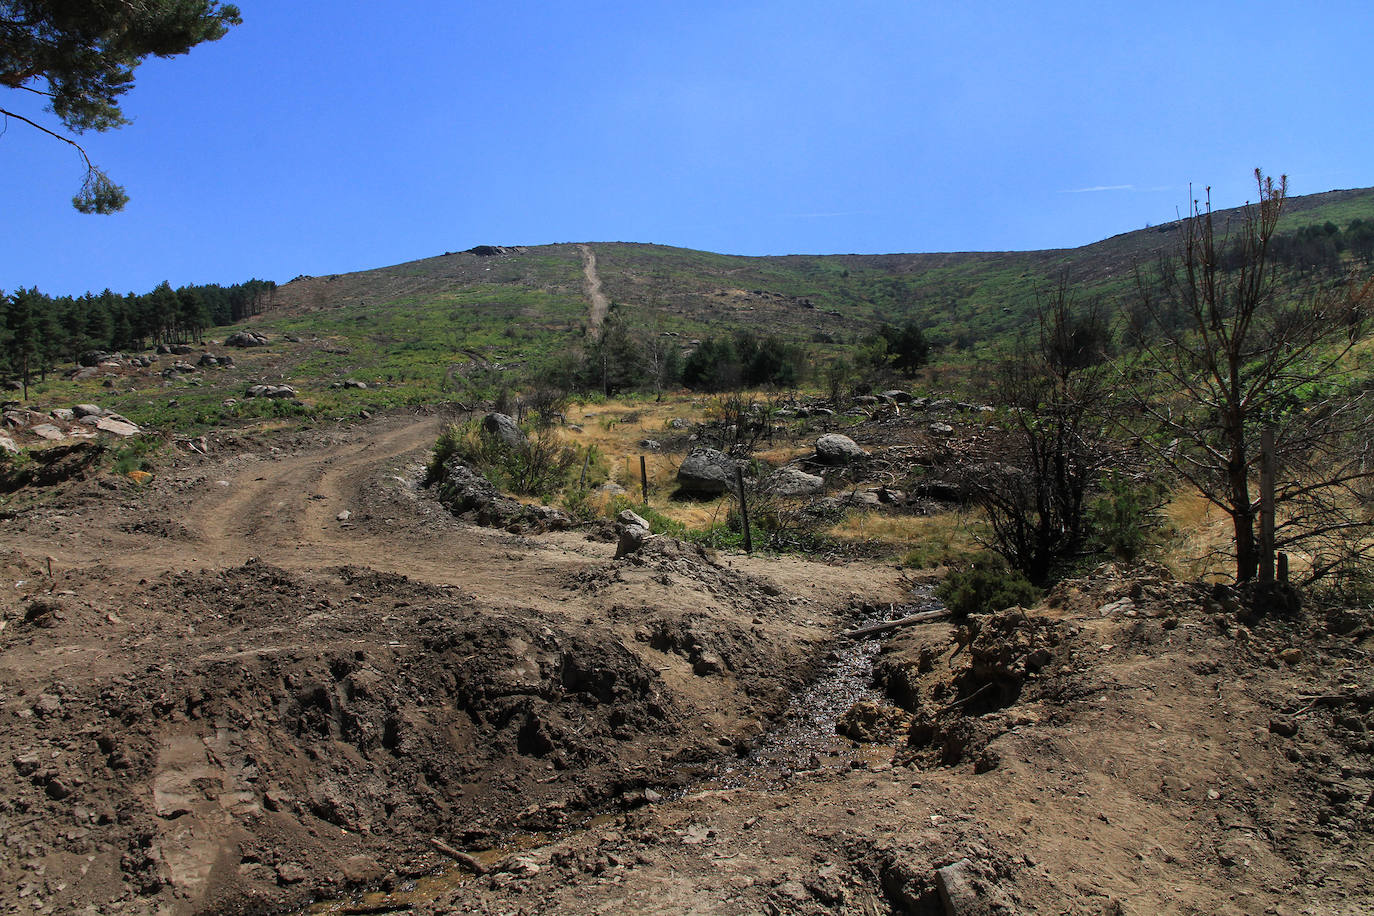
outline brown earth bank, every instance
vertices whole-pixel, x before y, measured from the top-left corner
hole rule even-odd
[[[861,616],[909,610],[923,592],[889,565],[711,554],[661,538],[619,561],[599,528],[530,536],[474,527],[450,516],[417,482],[440,418],[403,415],[285,435],[224,435],[139,487],[109,476],[74,483],[7,519],[0,555],[0,906],[13,913],[270,913],[306,907],[332,912],[645,913],[1374,913],[1368,882],[1374,795],[1369,613],[1357,611],[1254,617],[1237,594],[1175,582],[1162,568],[1107,568],[1056,588],[1041,606],[953,623],[939,618],[853,642],[837,636]]]

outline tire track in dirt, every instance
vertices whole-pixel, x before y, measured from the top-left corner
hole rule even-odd
[[[587,244],[580,244],[578,248],[582,254],[586,293],[591,303],[591,309],[589,315],[589,328],[593,335],[599,334],[609,308],[609,302],[602,290],[602,285],[598,274],[595,254]]]
[[[428,448],[438,435],[438,421],[423,421],[401,425],[358,441],[271,460],[245,468],[237,481],[231,479],[222,499],[200,500],[182,523],[198,535],[208,554],[226,559],[261,554],[265,547],[287,547],[298,549],[324,542],[346,554],[352,553],[350,540],[337,537],[325,520],[333,520],[362,486],[373,483],[382,466]],[[342,481],[352,481],[352,486],[346,489]],[[259,476],[247,479],[257,469]]]
[[[246,464],[221,497],[198,503],[181,522],[194,534],[202,564],[211,557],[218,566],[238,565],[254,557],[292,571],[317,571],[348,565],[397,574],[436,585],[461,587],[475,596],[512,607],[539,605],[550,598],[549,567],[577,567],[591,560],[584,545],[531,543],[504,532],[470,526],[412,494],[413,482],[402,478],[404,468],[426,457],[443,423],[429,419],[403,423],[393,428],[375,424],[360,430],[358,441],[322,445],[297,454]],[[351,513],[346,521],[337,518],[344,509]],[[379,492],[392,485],[395,492]]]

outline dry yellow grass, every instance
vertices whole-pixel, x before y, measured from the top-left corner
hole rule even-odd
[[[960,562],[985,550],[981,536],[985,533],[985,525],[976,514],[968,512],[951,512],[928,516],[894,515],[864,511],[851,513],[827,531],[828,535],[840,540],[869,542],[877,541],[891,545],[895,553],[902,555],[904,564],[921,567],[943,565],[951,561]]]
[[[1162,511],[1167,527],[1167,536],[1158,559],[1180,578],[1220,582],[1234,577],[1234,563],[1231,553],[1234,536],[1233,523],[1227,514],[1195,491],[1181,490],[1173,495]]]
[[[729,499],[708,503],[684,503],[667,499],[676,488],[676,473],[682,456],[651,451],[638,444],[645,439],[660,439],[667,433],[669,420],[680,416],[694,421],[704,417],[705,405],[700,397],[667,396],[659,402],[573,402],[566,410],[569,424],[580,427],[579,431],[564,428],[562,434],[565,442],[584,448],[594,445],[599,455],[603,473],[594,483],[608,479],[624,488],[626,497],[637,504],[642,498],[640,458],[644,457],[649,486],[650,506],[668,517],[694,528],[704,528],[725,519]],[[609,507],[610,497],[599,496],[594,499],[603,509]]]

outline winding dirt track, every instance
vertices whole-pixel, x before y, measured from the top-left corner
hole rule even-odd
[[[181,569],[236,567],[254,557],[292,571],[315,571],[352,564],[440,585],[459,586],[476,595],[519,608],[542,602],[551,588],[548,572],[584,564],[600,555],[585,539],[570,537],[536,542],[461,523],[415,491],[418,472],[442,426],[440,418],[397,416],[371,422],[295,451],[266,450],[236,453],[162,475],[157,489],[138,504],[93,510],[95,518],[71,517],[59,521],[52,535],[20,535],[15,546],[32,556],[48,555],[65,568],[102,566],[134,581]]]
[[[136,502],[102,505],[54,515],[11,534],[10,545],[39,562],[47,555],[62,569],[101,568],[131,582],[185,569],[222,569],[238,566],[254,557],[291,571],[317,571],[351,564],[439,585],[461,587],[472,595],[513,607],[558,607],[556,573],[608,559],[609,549],[576,533],[546,534],[534,540],[462,523],[415,489],[420,468],[445,420],[404,415],[379,419],[323,434],[319,441],[304,446],[237,451],[162,472],[151,490],[139,493]],[[725,562],[807,591],[844,591],[855,586],[853,574],[796,560],[734,557]]]

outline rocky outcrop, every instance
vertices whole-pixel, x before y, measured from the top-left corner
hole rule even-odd
[[[571,519],[558,509],[547,506],[527,506],[510,497],[504,495],[484,476],[456,460],[451,460],[443,466],[437,484],[439,501],[453,514],[470,520],[480,525],[521,531],[562,530],[571,526]]]
[[[297,397],[297,392],[293,387],[286,385],[278,385],[260,384],[249,387],[246,392],[246,398],[261,398],[278,399],[293,398]]]
[[[249,348],[265,346],[270,343],[266,336],[259,333],[242,330],[235,332],[227,337],[224,342],[225,346],[244,348]]]

